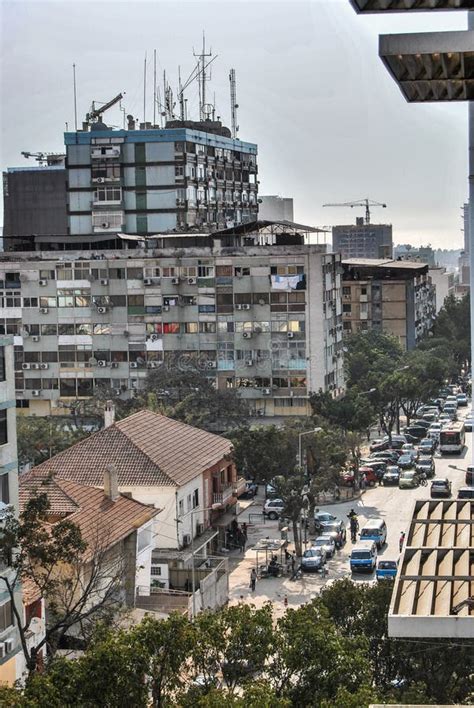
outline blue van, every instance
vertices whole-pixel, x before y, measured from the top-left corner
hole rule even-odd
[[[362,527],[360,534],[360,541],[374,541],[378,549],[382,548],[386,541],[387,533],[387,529],[385,521],[382,519],[371,519]]]
[[[377,549],[376,544],[372,541],[367,542],[362,542],[355,546],[352,550],[350,558],[350,567],[352,572],[367,572],[371,573],[375,569],[377,561]]]

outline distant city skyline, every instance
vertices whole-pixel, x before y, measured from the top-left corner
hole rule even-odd
[[[125,111],[143,119],[143,59],[148,52],[147,121],[153,118],[153,48],[157,50],[159,83],[166,68],[171,84],[177,85],[177,65],[185,78],[193,68],[192,49],[198,50],[204,29],[208,44],[217,55],[208,97],[216,96],[216,112],[230,126],[229,68],[236,69],[239,138],[259,145],[260,193],[293,197],[296,221],[320,227],[353,223],[364,209],[322,208],[325,202],[346,202],[367,197],[388,204],[386,209],[374,208],[373,223],[392,223],[394,244],[431,245],[435,248],[462,248],[462,207],[467,195],[467,108],[464,104],[408,106],[378,57],[378,34],[466,28],[466,13],[439,13],[357,17],[348,0],[254,1],[123,2],[78,0],[56,2],[0,0],[2,43],[1,167],[36,165],[21,157],[21,150],[61,152],[66,121],[70,132],[74,128],[72,64],[77,63],[78,127],[93,100],[107,101],[123,90]],[[196,117],[197,89],[194,84],[187,93],[189,111]],[[104,120],[121,127],[123,118],[118,109],[112,109]]]

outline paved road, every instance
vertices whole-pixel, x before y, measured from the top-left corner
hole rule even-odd
[[[292,582],[286,577],[275,579],[266,579],[258,582],[255,593],[251,593],[248,586],[250,570],[255,564],[256,555],[251,546],[263,537],[279,538],[278,523],[268,521],[264,524],[253,524],[249,529],[248,549],[245,555],[231,560],[230,591],[230,602],[242,601],[254,603],[258,606],[269,600],[275,603],[276,615],[284,611],[286,597],[289,605],[298,605],[311,599],[321,588],[324,584],[338,578],[350,576],[349,559],[352,547],[349,531],[347,543],[328,564],[329,573],[326,579],[317,574],[304,574],[303,578]],[[410,490],[401,490],[396,487],[379,487],[367,489],[360,500],[323,507],[324,511],[329,511],[348,523],[347,514],[352,507],[358,512],[360,527],[368,518],[381,517],[386,521],[388,532],[387,543],[378,555],[394,561],[399,557],[399,542],[401,531],[407,531],[416,499],[430,499],[430,485]],[[435,457],[435,476],[447,477],[452,481],[453,499],[457,498],[457,490],[464,485],[464,472],[468,464],[472,464],[472,433],[467,433],[466,438],[466,447],[462,455]],[[239,521],[248,520],[248,512],[261,510],[261,499],[257,499],[239,518]],[[374,580],[374,575],[359,574],[353,576],[353,580],[364,582]],[[460,468],[452,469],[450,464]]]

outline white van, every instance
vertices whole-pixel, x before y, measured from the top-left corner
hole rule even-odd
[[[385,521],[379,518],[368,520],[360,532],[360,541],[373,541],[379,550],[385,544],[387,535],[387,529]]]

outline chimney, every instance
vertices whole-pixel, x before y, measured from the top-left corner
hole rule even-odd
[[[104,428],[109,427],[114,424],[115,420],[115,406],[112,400],[108,400],[105,405],[104,412]]]
[[[115,465],[110,464],[105,468],[104,477],[104,493],[108,496],[111,501],[115,502],[119,497],[118,484],[118,480],[117,471]]]

